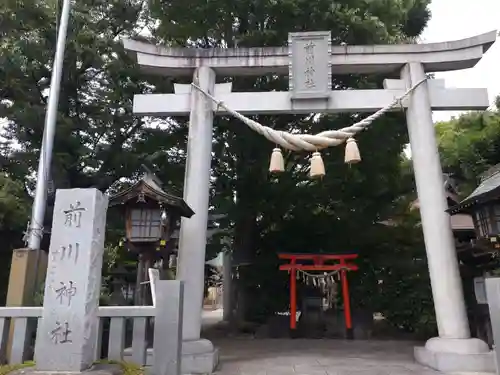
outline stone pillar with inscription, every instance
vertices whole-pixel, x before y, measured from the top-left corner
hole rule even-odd
[[[77,372],[90,368],[94,359],[94,347],[97,341],[98,311],[101,281],[106,218],[108,199],[104,194],[95,189],[66,189],[57,191],[54,212],[42,317],[37,335],[35,356],[37,371],[56,371]]]

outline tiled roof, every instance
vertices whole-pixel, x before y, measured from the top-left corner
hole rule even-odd
[[[469,210],[473,206],[477,204],[493,198],[498,198],[500,187],[500,164],[492,168],[482,176],[482,180],[479,186],[466,198],[456,206],[452,207],[448,210],[451,214]]]
[[[169,205],[178,208],[182,216],[191,217],[194,213],[193,211],[182,198],[175,195],[161,186],[161,183],[153,173],[146,172],[142,178],[135,184],[127,189],[123,190],[116,194],[110,197],[110,206],[121,204],[123,204],[138,194],[138,191],[144,191],[146,194],[151,193],[158,201]]]

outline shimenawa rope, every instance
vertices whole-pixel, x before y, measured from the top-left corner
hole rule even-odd
[[[336,146],[346,142],[346,150],[345,163],[355,163],[361,160],[358,148],[353,136],[365,129],[377,119],[393,108],[401,104],[401,102],[417,88],[427,80],[427,77],[418,82],[399,97],[395,98],[391,103],[364,119],[350,126],[337,130],[330,130],[319,133],[315,135],[303,134],[293,134],[283,131],[276,130],[261,124],[229,108],[223,101],[219,100],[193,82],[191,85],[217,104],[217,108],[223,108],[231,115],[240,120],[253,130],[262,135],[270,141],[287,149],[294,151],[304,150],[313,152],[311,160],[311,168],[310,173],[311,177],[321,177],[325,175],[324,167],[319,150],[327,147]],[[275,148],[271,157],[270,172],[279,172],[284,171],[283,157],[279,148]]]

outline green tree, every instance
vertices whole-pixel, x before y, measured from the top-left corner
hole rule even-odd
[[[168,80],[155,78],[155,86],[149,83],[146,76],[140,72],[132,59],[125,53],[120,38],[137,37],[148,25],[148,20],[144,18],[143,1],[137,0],[118,1],[86,0],[74,3],[71,13],[61,87],[51,177],[57,188],[94,186],[105,190],[118,178],[131,176],[151,153],[152,148],[164,163],[168,161],[168,155],[160,153],[177,145],[178,138],[168,136],[160,129],[164,122],[158,121],[152,124],[147,118],[133,116],[132,111],[133,94],[155,91],[156,86],[168,89]],[[53,57],[55,52],[57,11],[57,0],[35,0],[9,1],[0,4],[0,66],[0,118],[6,117],[8,121],[1,135],[9,141],[20,146],[2,153],[2,167],[21,180],[35,172],[41,143]]]
[[[26,217],[29,212],[31,200],[26,193],[22,183],[14,180],[4,173],[0,171],[0,237],[2,241],[0,248],[0,262],[5,265],[10,265],[11,257],[11,249],[22,247],[23,232],[26,224]],[[10,267],[2,267],[0,274],[0,301],[4,301],[6,296],[6,287],[9,275]]]
[[[483,112],[470,112],[445,122],[441,122],[436,124],[441,160],[445,171],[453,174],[461,183],[461,194],[468,195],[478,185],[480,176],[490,167],[500,163],[500,96],[496,101],[496,109]]]
[[[165,121],[153,121],[132,115],[133,94],[152,92],[158,87],[163,91],[170,89],[170,80],[154,77],[154,81],[140,71],[134,61],[124,50],[120,38],[137,37],[149,26],[144,10],[144,0],[115,1],[85,0],[72,3],[57,119],[57,128],[50,177],[55,188],[94,187],[105,190],[121,177],[135,177],[141,163],[161,163],[163,176],[176,183],[182,182],[182,154],[171,153],[175,147],[183,147],[184,131],[178,137],[179,127],[174,124],[170,125],[168,133],[161,129],[169,124]],[[18,191],[0,199],[12,208],[16,197],[29,197],[33,190],[42,137],[50,80],[55,50],[59,0],[7,0],[0,3],[0,111],[0,173],[8,172]],[[29,218],[29,210],[7,210],[0,206],[0,226],[6,263],[10,263],[11,250],[22,245],[22,232]],[[4,217],[22,226],[11,232],[12,241],[8,241],[3,226]],[[53,198],[49,197],[44,227],[50,229]],[[108,215],[108,228],[114,229],[115,224],[113,215]],[[108,230],[108,241],[116,244],[114,231]],[[48,247],[48,237],[41,243],[44,248]]]
[[[0,173],[0,231],[2,234],[2,238],[4,241],[6,233],[14,233],[19,234],[24,228],[25,218],[29,210],[30,198],[25,192],[24,187],[21,182],[14,180],[4,173]]]
[[[374,124],[370,130],[359,137],[359,143],[365,159],[359,166],[349,168],[342,163],[342,148],[323,151],[328,176],[320,182],[310,182],[306,176],[307,161],[302,153],[286,154],[287,172],[276,179],[268,177],[267,168],[272,145],[233,118],[217,118],[214,132],[214,153],[212,203],[216,211],[229,214],[222,225],[232,229],[232,251],[237,263],[252,263],[238,268],[238,308],[240,319],[265,314],[285,308],[287,275],[280,274],[277,268],[276,252],[342,252],[355,250],[368,260],[381,250],[384,238],[377,237],[371,229],[377,221],[390,217],[402,193],[411,190],[401,177],[400,153],[408,139],[401,114],[390,114]],[[327,0],[305,1],[300,0],[258,1],[191,1],[186,13],[186,3],[157,0],[150,0],[152,15],[160,21],[154,35],[163,43],[197,48],[275,46],[286,45],[288,33],[298,31],[331,30],[334,44],[356,44],[399,43],[414,40],[422,31],[429,17],[428,1],[342,1],[333,3]],[[277,129],[298,132],[311,133],[343,127],[359,118],[355,115],[321,116],[320,121],[313,121],[310,116],[255,116],[255,120]],[[271,75],[257,78],[231,77],[235,91],[286,90],[288,80]],[[334,76],[333,86],[338,89],[375,87],[382,77],[350,76]],[[377,285],[364,285],[364,297],[376,291]],[[368,272],[366,268],[359,273],[364,276]],[[252,311],[251,306],[259,306],[258,311]]]

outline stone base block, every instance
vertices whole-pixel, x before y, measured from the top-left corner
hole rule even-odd
[[[415,360],[420,364],[445,373],[496,373],[496,368],[494,354],[485,343],[477,339],[455,339],[433,338],[428,341],[424,347],[415,347],[414,352]]]
[[[181,370],[182,374],[209,374],[213,373],[218,364],[219,358],[219,354],[218,349],[214,347],[210,341],[205,339],[198,339],[200,340],[186,341],[183,342],[182,351],[182,355]],[[149,348],[147,352],[146,366],[153,366],[153,349]],[[132,352],[131,348],[124,349],[124,361],[131,361]]]
[[[182,352],[182,359],[181,368],[182,374],[209,374],[213,373],[218,364],[219,359],[219,355],[218,351],[209,340],[203,339],[188,341],[183,341]]]
[[[31,367],[25,368],[11,372],[10,375],[80,375],[122,375],[123,371],[120,365],[110,364],[96,364],[89,369],[80,372],[58,371],[38,371],[35,367]]]

